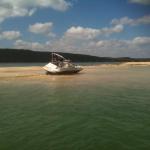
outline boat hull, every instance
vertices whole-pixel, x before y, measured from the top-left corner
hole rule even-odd
[[[70,70],[65,71],[55,72],[46,71],[46,74],[49,75],[61,75],[66,74],[64,75],[70,74],[74,74],[79,73],[82,69],[78,70],[74,70],[68,71]]]
[[[46,74],[75,74],[81,71],[82,70],[84,69],[79,66],[69,67],[59,67],[54,64],[50,63],[46,65],[42,68],[46,70]]]

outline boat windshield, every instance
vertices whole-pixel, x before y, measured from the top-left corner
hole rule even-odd
[[[70,60],[66,59],[62,56],[56,53],[52,53],[52,63],[58,66],[64,66],[65,64],[69,64],[70,62]]]
[[[52,62],[63,61],[66,59],[62,56],[58,54],[54,53],[52,53]]]

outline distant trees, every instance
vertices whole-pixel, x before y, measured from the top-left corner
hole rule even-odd
[[[51,52],[47,52],[35,51],[20,49],[0,49],[0,62],[49,62],[51,59]],[[80,54],[64,53],[60,52],[58,53],[62,55],[66,58],[69,58],[71,61],[76,62],[123,62],[140,61],[150,61],[150,58],[131,58],[127,57],[117,58],[105,57],[101,57],[86,55]]]

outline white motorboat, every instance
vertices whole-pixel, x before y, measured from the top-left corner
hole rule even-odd
[[[46,71],[46,74],[72,74],[80,72],[82,69],[83,71],[83,68],[79,66],[72,63],[71,62],[71,61],[56,53],[52,53],[52,55],[51,62],[46,65],[43,67]]]

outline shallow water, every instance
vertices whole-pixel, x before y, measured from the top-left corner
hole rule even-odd
[[[36,67],[16,68],[5,68],[1,69],[0,76],[0,150],[50,150],[101,150],[148,150],[150,147],[150,97],[150,67],[110,67],[91,66],[85,67],[84,71],[76,75],[64,76],[46,76],[41,68]]]

